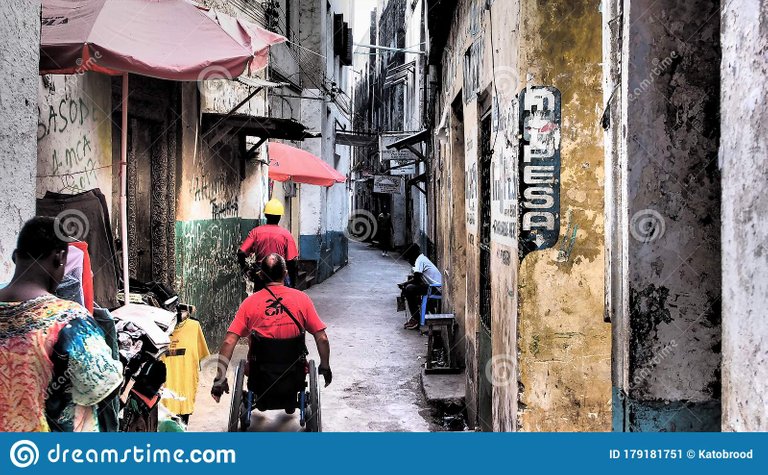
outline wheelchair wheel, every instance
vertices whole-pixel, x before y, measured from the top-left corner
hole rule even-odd
[[[314,360],[309,360],[309,397],[307,410],[306,429],[309,432],[322,432],[320,393],[318,382],[318,373]]]
[[[228,432],[236,432],[239,430],[240,422],[240,417],[244,410],[243,392],[245,367],[246,362],[245,360],[241,360],[235,370],[234,386],[230,390],[232,395],[228,427]]]

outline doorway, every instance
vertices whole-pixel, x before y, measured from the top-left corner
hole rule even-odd
[[[490,236],[491,230],[491,167],[492,154],[491,133],[491,115],[489,110],[482,117],[480,121],[478,159],[479,177],[479,237],[478,241],[479,251],[479,287],[478,364],[478,417],[481,431],[493,431],[492,416],[492,403],[493,387],[492,383],[486,375],[486,369],[491,362],[492,354],[492,337],[491,262]]]
[[[171,82],[131,75],[127,154],[127,195],[129,270],[130,276],[142,282],[156,281],[173,286],[175,279],[175,264],[176,174],[180,129],[178,109],[180,103],[178,86]],[[120,106],[113,113],[113,153],[115,157],[120,157]],[[119,103],[120,78],[113,80],[113,102]]]

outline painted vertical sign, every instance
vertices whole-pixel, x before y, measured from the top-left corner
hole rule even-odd
[[[559,90],[554,87],[539,86],[525,88],[520,94],[520,129],[521,133],[519,171],[519,199],[520,225],[519,252],[521,260],[530,252],[553,247],[558,240],[560,223],[560,179],[561,157],[560,150],[561,128],[561,96]]]

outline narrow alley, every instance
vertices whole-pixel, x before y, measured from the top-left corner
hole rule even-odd
[[[432,420],[430,408],[425,403],[419,384],[419,373],[426,349],[426,338],[417,332],[404,330],[405,312],[396,312],[397,283],[404,280],[409,270],[408,264],[394,255],[382,257],[379,250],[350,240],[348,265],[322,284],[309,289],[307,293],[315,303],[318,313],[327,325],[331,346],[331,363],[335,369],[333,384],[321,390],[323,407],[323,430],[348,432],[367,431],[427,431],[440,429]],[[190,419],[189,430],[205,432],[226,431],[230,397],[226,395],[218,406],[210,397],[211,384],[215,373],[215,365],[204,365],[198,392],[195,412]],[[289,415],[279,411],[253,411],[250,431],[299,431],[298,415]],[[308,334],[307,343],[311,358],[317,359],[317,352],[312,339]],[[240,344],[234,357],[234,362],[245,357],[247,346]],[[232,381],[233,363],[228,380]]]
[[[224,432],[768,432],[768,119],[768,0],[56,0],[0,1],[0,215],[0,432],[63,431],[124,432],[203,432],[228,440]],[[18,379],[22,365],[35,381]]]

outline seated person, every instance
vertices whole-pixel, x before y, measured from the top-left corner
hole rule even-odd
[[[330,349],[329,341],[325,331],[326,326],[319,317],[311,300],[304,292],[284,286],[284,280],[287,275],[286,261],[281,255],[273,253],[265,257],[261,264],[262,277],[266,283],[266,288],[252,294],[241,305],[231,325],[219,350],[219,360],[218,369],[211,392],[213,399],[218,402],[224,392],[230,393],[226,375],[227,368],[238,340],[242,337],[248,337],[253,330],[265,338],[284,339],[294,338],[300,335],[300,330],[284,309],[288,308],[305,330],[314,336],[320,359],[318,373],[324,376],[326,387],[331,383],[332,373],[329,365]]]
[[[411,318],[404,326],[405,329],[414,330],[419,328],[420,324],[420,314],[422,299],[427,293],[429,285],[442,285],[442,277],[441,273],[433,263],[422,253],[419,245],[414,244],[406,251],[405,256],[408,261],[413,267],[413,275],[405,282],[398,285],[403,291],[403,295],[406,299]]]

